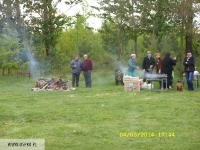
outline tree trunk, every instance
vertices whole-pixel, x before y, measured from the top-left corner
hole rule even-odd
[[[46,52],[46,56],[50,56],[49,55],[50,48],[48,44],[45,44]]]
[[[10,76],[10,68],[8,68],[8,76]]]
[[[122,28],[121,30],[122,26],[123,25],[118,25],[120,26],[119,29],[119,35],[118,39],[119,43],[118,56],[119,60],[120,59],[122,54],[122,48],[123,50],[122,46],[123,48],[122,43],[123,45],[122,40]]]
[[[185,37],[186,43],[186,51],[189,50],[193,51],[191,50],[193,50],[192,45],[193,32],[192,34],[193,30],[193,17],[191,16],[187,16],[186,27],[186,33]],[[189,13],[188,15],[190,15]]]
[[[186,52],[188,50],[192,51],[193,50],[192,45],[192,34],[188,34],[185,36],[186,44]]]
[[[186,6],[187,10],[185,18],[185,27],[186,33],[185,37],[186,43],[186,51],[189,50],[193,51],[191,50],[193,50],[192,46],[193,30],[193,20],[194,16],[193,5],[193,1],[191,0],[187,0]]]
[[[137,43],[137,30],[135,28],[134,33],[134,50],[137,57],[138,57]]]
[[[3,67],[2,70],[2,76],[6,75],[5,74],[5,67]]]
[[[157,37],[157,49],[160,53],[161,51],[161,41],[162,37],[163,36],[159,35]]]
[[[182,20],[180,34],[181,34],[180,37],[181,35],[180,48],[180,63],[179,61],[180,69],[180,79],[184,78],[183,77],[183,69],[182,58],[182,54],[184,50],[183,51],[184,43],[184,16],[182,17],[183,19]]]

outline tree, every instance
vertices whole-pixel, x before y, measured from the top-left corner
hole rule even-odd
[[[179,30],[180,40],[180,49],[179,53],[180,63],[179,61],[180,69],[180,78],[182,78],[183,74],[183,69],[182,60],[184,52],[185,52],[188,50],[193,50],[193,41],[192,43],[193,38],[194,24],[195,10],[193,6],[197,5],[197,1],[191,0],[181,0],[177,1],[173,0],[171,3],[172,12],[174,15],[173,19],[174,23],[174,27],[178,30]],[[195,11],[200,11],[198,10],[197,10]]]
[[[3,33],[3,29],[7,28],[6,27],[6,25],[9,25],[9,28],[17,31],[18,36],[20,44],[22,41],[22,37],[23,21],[21,16],[20,1],[21,0],[2,0],[2,4],[0,1],[0,10],[1,14],[0,19],[1,20],[0,24],[1,28],[0,29],[0,33]]]
[[[88,56],[94,60],[94,64],[97,64],[102,66],[110,63],[111,61],[110,57],[109,57],[105,51],[104,51],[101,37],[99,33],[93,32],[91,28],[90,29],[87,22],[87,17],[83,16],[84,15],[77,14],[75,20],[74,19],[75,24],[70,27],[67,27],[65,31],[60,35],[59,40],[56,46],[58,56],[57,59],[59,60],[63,59],[63,63],[67,60],[68,64],[73,58],[74,60],[74,56],[78,54],[82,57],[84,54],[88,54]]]
[[[98,9],[102,9],[104,11],[101,15],[101,16],[105,21],[105,23],[103,27],[102,25],[103,30],[100,32],[109,32],[114,35],[114,36],[111,38],[116,39],[112,41],[116,41],[117,51],[116,56],[117,54],[117,56],[119,60],[122,55],[124,50],[125,45],[128,44],[128,38],[127,40],[128,35],[127,34],[128,28],[127,24],[129,19],[127,12],[128,12],[128,7],[127,3],[129,3],[129,1],[127,0],[112,0],[110,1],[104,0],[100,1],[98,1],[100,8]],[[109,22],[107,23],[112,24],[114,30],[113,31],[106,28],[106,22]],[[104,40],[105,42],[107,41],[105,40]],[[110,32],[112,31],[112,33]]]
[[[19,46],[18,42],[17,31],[12,29],[10,29],[9,25],[6,25],[4,30],[6,33],[6,35],[4,35],[0,34],[1,39],[0,42],[0,51],[1,55],[0,60],[0,66],[2,69],[2,75],[6,74],[5,73],[5,69],[8,69],[8,75],[10,75],[10,73],[11,69],[15,69],[19,68],[18,62],[17,59],[17,55],[19,51]]]
[[[54,50],[57,40],[58,36],[58,33],[62,31],[63,26],[66,22],[66,19],[64,15],[57,15],[56,11],[57,9],[56,7],[60,0],[55,1],[55,4],[53,0],[39,0],[35,1],[29,0],[23,0],[24,7],[25,11],[25,18],[26,22],[25,22],[29,29],[32,35],[32,33],[39,35],[41,43],[41,46],[43,42],[46,50],[45,52],[46,56],[54,56],[55,53]]]
[[[128,19],[129,17],[127,24],[129,30],[130,38],[133,39],[134,45],[133,43],[134,50],[136,55],[138,56],[137,40],[139,35],[141,32],[140,24],[141,22],[141,15],[139,13],[139,7],[137,7],[140,2],[139,0],[131,0],[127,2],[127,4],[128,12],[127,10],[128,15]]]
[[[152,34],[156,36],[157,44],[157,50],[160,51],[161,51],[161,40],[163,36],[173,31],[173,27],[170,22],[171,22],[171,19],[173,16],[170,9],[170,1],[168,0],[145,0],[140,0],[140,1],[137,5],[137,6],[139,10],[139,14],[141,14],[140,24],[141,32],[144,34],[148,34],[152,35]]]
[[[17,57],[18,57],[18,53],[22,45],[22,31],[21,29],[23,28],[21,15],[20,4],[20,0],[3,0],[1,1],[0,2],[0,22],[0,39],[1,37],[0,46],[2,59],[1,57],[0,67],[2,68],[2,74],[4,75],[5,70],[7,67],[8,71],[8,74],[10,74],[12,68],[13,69],[19,68],[19,65]]]

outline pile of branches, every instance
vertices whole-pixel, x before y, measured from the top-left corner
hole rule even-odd
[[[39,78],[36,82],[36,83],[35,87],[30,90],[35,91],[52,91],[56,90],[63,91],[68,91],[75,90],[75,88],[71,88],[66,84],[70,81],[66,80],[68,81],[63,81],[62,79],[50,78]]]

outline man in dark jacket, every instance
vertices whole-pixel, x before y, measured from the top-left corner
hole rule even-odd
[[[80,86],[79,85],[79,81],[80,73],[82,68],[82,64],[80,60],[79,59],[79,55],[76,55],[75,58],[76,59],[72,61],[70,65],[70,66],[72,69],[72,87],[74,87],[75,86],[75,82],[76,82],[76,87]]]
[[[91,88],[92,83],[91,76],[91,72],[93,68],[93,65],[91,60],[87,58],[89,57],[85,54],[84,57],[84,61],[82,63],[82,69],[85,81],[85,87],[87,88]]]
[[[183,62],[185,74],[187,82],[188,88],[189,91],[193,91],[194,90],[193,85],[192,79],[193,81],[193,76],[195,69],[195,60],[194,55],[193,57],[191,51],[188,50],[187,52],[187,56],[184,58],[184,62]]]
[[[147,74],[151,74],[153,71],[153,69],[155,65],[155,60],[151,55],[151,51],[149,51],[148,50],[147,55],[143,60],[142,68],[143,68],[144,73],[144,77],[143,82],[146,82],[146,76]]]

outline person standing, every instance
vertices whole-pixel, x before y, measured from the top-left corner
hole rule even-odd
[[[156,73],[158,74],[162,74],[163,71],[162,66],[162,59],[160,55],[160,53],[157,53],[155,54],[156,58]],[[162,88],[163,90],[163,86],[160,80],[159,82],[161,90]]]
[[[82,63],[82,69],[85,81],[85,87],[87,88],[91,88],[92,84],[91,76],[91,72],[93,68],[93,64],[91,60],[87,58],[89,57],[85,54],[84,54],[83,58],[84,56],[84,61]]]
[[[79,81],[80,73],[82,68],[82,64],[80,60],[79,59],[79,55],[76,55],[75,58],[76,59],[72,61],[70,65],[70,66],[72,69],[72,87],[75,87],[75,83],[77,88],[79,85]]]
[[[173,89],[172,86],[172,76],[173,66],[177,65],[176,64],[176,58],[175,56],[173,60],[171,57],[171,53],[169,52],[168,51],[165,55],[165,56],[162,61],[163,69],[163,73],[166,74],[167,74],[167,88],[172,89]]]
[[[136,54],[131,54],[131,57],[128,61],[128,73],[127,71],[128,75],[129,76],[136,77],[135,69],[136,69],[140,68],[136,66],[135,63],[136,58]]]
[[[184,62],[183,62],[185,74],[187,82],[188,89],[189,91],[193,91],[194,89],[192,79],[193,81],[193,77],[195,69],[195,58],[192,54],[190,50],[187,51],[187,55],[184,59]]]
[[[148,74],[152,74],[154,66],[155,66],[155,60],[151,55],[151,51],[147,51],[147,55],[148,56],[144,57],[142,67],[144,73],[144,77],[143,82],[146,82],[146,75]]]

